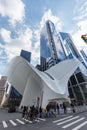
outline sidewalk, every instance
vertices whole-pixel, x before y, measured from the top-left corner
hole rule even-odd
[[[76,113],[81,113],[87,111],[87,105],[82,105],[84,106],[79,106],[75,107]]]
[[[21,118],[22,115],[21,111],[18,110],[17,112],[9,113],[8,114],[8,110],[3,108],[0,108],[0,121],[5,120],[13,119],[20,118]],[[73,113],[71,109],[69,108],[67,108],[67,114],[66,112],[65,114],[63,109],[60,109],[60,113],[59,116],[56,112],[56,116],[62,117],[60,116],[66,116],[71,114],[78,114],[84,112],[86,112],[87,110],[87,105],[83,105],[85,106],[75,106],[75,113]]]
[[[73,113],[71,106],[70,108],[67,108],[67,113],[65,114],[63,109],[60,109],[60,114],[58,115],[63,115],[72,114],[78,114],[84,112],[86,112],[87,110],[87,105],[82,105],[84,106],[76,106],[74,107],[75,111],[75,113]]]
[[[87,111],[87,105],[84,105],[80,106],[76,106],[74,107],[75,111],[75,114],[81,113]],[[72,108],[67,108],[67,113],[71,113],[72,115],[73,111],[72,113]]]

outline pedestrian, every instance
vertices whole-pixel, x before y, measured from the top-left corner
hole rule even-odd
[[[39,117],[42,118],[42,107],[40,105],[39,111],[39,115],[40,113]]]
[[[24,118],[26,113],[26,106],[24,106],[23,109],[22,114],[22,118]]]
[[[50,105],[49,103],[46,107],[47,112],[47,116],[49,119],[50,115]]]
[[[63,105],[64,113],[66,113],[66,105],[63,101]]]
[[[59,108],[59,104],[57,102],[57,106],[56,106],[58,114],[60,114]]]
[[[75,108],[74,103],[71,103],[72,112],[75,113]]]
[[[38,110],[38,106],[36,106],[34,114],[36,115],[34,115],[36,120],[37,118],[38,120],[38,114],[39,114]]]
[[[35,109],[34,105],[30,107],[30,113],[29,111],[30,115],[30,119],[33,123],[34,120],[35,114]]]

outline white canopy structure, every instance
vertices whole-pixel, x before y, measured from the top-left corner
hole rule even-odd
[[[68,59],[61,62],[52,67],[44,72],[42,72],[40,71],[29,63],[23,58],[19,56],[18,56],[13,59],[12,60],[9,66],[8,73],[8,81],[11,85],[15,87],[17,91],[21,93],[23,96],[21,103],[21,106],[28,105],[32,105],[38,103],[44,108],[47,104],[49,100],[59,98],[68,98],[68,81],[70,77],[74,72],[79,65],[79,61],[76,59]]]

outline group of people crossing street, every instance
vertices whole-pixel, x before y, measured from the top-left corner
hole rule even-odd
[[[31,120],[38,118],[38,117],[43,118],[56,117],[56,114],[60,114],[60,107],[61,107],[58,103],[53,105],[53,104],[48,103],[45,109],[44,109],[40,106],[41,107],[36,106],[36,108],[33,104],[33,106],[23,106],[21,107],[22,111],[22,118],[27,118],[28,119],[29,118]],[[64,113],[66,113],[66,106],[64,104],[63,102],[62,109],[64,109]]]
[[[44,118],[57,117],[55,116],[61,114],[60,110],[61,111],[62,110],[65,115],[67,112],[67,107],[64,101],[62,104],[57,103],[55,104],[48,103],[45,109],[44,109],[40,106],[41,107],[36,106],[36,108],[34,105],[30,106],[23,106],[21,107],[22,111],[22,118],[26,118],[32,121],[34,121],[36,119],[40,118]],[[75,113],[74,104],[71,103],[71,109],[73,113]]]

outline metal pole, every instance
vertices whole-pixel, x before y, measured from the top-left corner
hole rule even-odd
[[[86,104],[86,101],[85,96],[81,87],[79,84],[78,80],[75,74],[74,72],[74,75],[78,86],[80,90],[84,103]]]
[[[72,85],[70,80],[69,79],[70,84],[70,88],[71,88],[73,94],[76,101],[77,103],[77,98]]]

